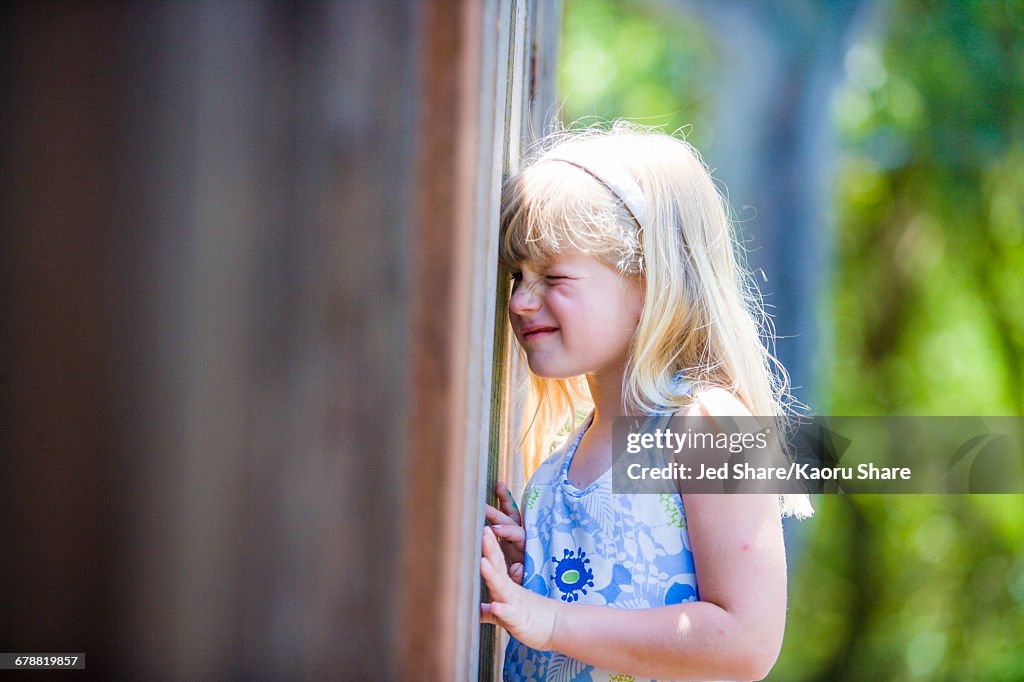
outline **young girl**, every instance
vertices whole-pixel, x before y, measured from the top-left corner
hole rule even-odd
[[[488,506],[480,570],[492,601],[481,605],[481,620],[503,626],[512,636],[504,657],[506,680],[762,679],[778,657],[785,623],[786,569],[780,516],[812,514],[807,496],[719,494],[682,496],[612,493],[612,418],[622,415],[783,415],[784,384],[771,371],[772,358],[758,336],[763,317],[755,291],[735,261],[735,244],[724,202],[695,150],[678,138],[619,122],[609,130],[570,131],[554,135],[503,189],[500,261],[514,279],[508,317],[530,368],[527,457],[535,462],[551,451],[556,434],[566,425],[578,425],[562,446],[537,467],[526,488],[521,515],[503,484],[497,486],[501,509]]]

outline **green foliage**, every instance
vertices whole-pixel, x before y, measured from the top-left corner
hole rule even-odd
[[[885,6],[885,34],[862,36],[846,55],[844,76],[831,103],[841,145],[834,196],[837,220],[830,291],[817,303],[834,344],[821,368],[821,381],[834,414],[1024,414],[1024,4],[1017,0],[896,0]],[[787,638],[773,680],[1024,680],[1024,496],[917,496],[823,496],[816,499],[817,516],[796,526],[797,550],[792,570]],[[710,107],[718,64],[714,40],[698,22],[674,11],[670,17],[654,15],[655,3],[568,0],[561,76],[567,120],[590,115],[668,121],[670,129],[693,123],[698,148],[713,132]]]
[[[834,325],[835,348],[825,377],[836,414],[1024,414],[1024,49],[1024,7],[1018,2],[916,2],[895,2],[886,36],[867,36],[846,55],[846,80],[837,91],[832,107],[843,144],[837,188],[838,224],[832,293],[824,323]],[[1024,680],[1024,554],[1024,499],[1020,496],[850,497],[819,499],[820,515],[807,526],[809,537],[799,564],[787,646],[773,679]],[[844,631],[819,639],[812,610],[828,609],[838,599]],[[818,577],[823,564],[837,569],[823,589]],[[805,655],[807,637],[817,643],[816,661]]]
[[[1019,680],[1024,672],[1020,644],[1024,637],[1024,558],[1021,554],[1024,501],[1020,496],[871,496],[822,496],[816,499],[817,515],[807,525],[807,535],[792,581],[786,641],[779,661],[769,680]]]
[[[924,4],[908,1],[895,5],[890,30],[884,40],[869,36],[847,54],[847,79],[832,102],[845,150],[840,162],[837,255],[831,309],[835,311],[836,361],[826,375],[837,414],[1024,414],[1024,224],[1024,50],[1020,49],[1022,4],[1010,2],[953,2]]]
[[[649,125],[662,125],[669,131],[683,129],[690,141],[698,145],[707,142],[709,130],[704,126],[692,127],[694,121],[705,120],[715,59],[712,42],[699,25],[653,14],[644,3],[630,1],[588,0],[584,2],[567,2],[560,59],[559,86],[564,96],[562,117],[566,121],[590,121],[623,118]]]

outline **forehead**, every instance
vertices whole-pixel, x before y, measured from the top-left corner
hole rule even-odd
[[[527,258],[511,264],[520,269],[526,269],[538,271],[555,267],[567,267],[579,269],[588,269],[598,267],[608,267],[598,256],[570,247],[553,253],[545,254],[545,258]]]
[[[533,215],[519,213],[514,220],[503,226],[499,250],[499,260],[505,267],[517,267],[523,264],[543,266],[570,253],[579,251],[574,243],[575,230],[563,224],[553,224],[545,220],[541,220]]]
[[[541,161],[508,179],[503,187],[499,247],[500,263],[509,270],[521,263],[546,264],[568,251],[575,250],[607,254],[621,249],[623,240],[616,212],[616,204],[609,193],[586,173],[568,164]]]

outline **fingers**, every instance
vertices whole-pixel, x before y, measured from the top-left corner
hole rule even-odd
[[[506,484],[499,480],[496,485],[496,492],[502,512],[506,514],[514,523],[522,525],[522,516]]]
[[[508,525],[519,525],[517,521],[513,518],[496,508],[488,504],[489,505],[485,505],[485,517],[487,521],[493,525],[503,524]]]
[[[491,525],[483,529],[480,573],[486,584],[492,600],[491,604],[482,604],[480,614],[481,622],[505,625],[510,607],[506,602],[513,585],[522,586],[524,574],[525,531],[522,527],[522,517],[513,498],[504,482],[498,482],[496,489],[499,506],[485,505],[485,519]]]
[[[502,625],[512,615],[516,613],[515,609],[508,604],[498,603],[480,604],[480,617],[481,623],[491,623],[497,625]]]
[[[523,577],[523,564],[515,563],[507,569],[505,559],[497,539],[489,528],[484,528],[483,553],[480,570],[481,575],[487,586],[492,602],[506,602],[514,590],[513,585],[522,585]],[[513,575],[512,567],[518,567]]]
[[[502,549],[509,567],[513,564],[524,560],[525,554],[525,531],[521,526],[515,525],[493,525],[489,527],[495,535],[501,542]]]
[[[525,542],[525,531],[521,526],[517,525],[496,524],[490,527],[497,537],[507,542],[520,544]]]
[[[505,558],[497,539],[491,528],[485,527],[483,533],[482,554],[482,558],[490,566],[486,566],[483,561],[481,567],[482,573],[485,571],[503,574],[506,569],[506,565]],[[482,576],[487,580],[487,575]]]
[[[489,596],[493,601],[486,604],[480,604],[480,623],[492,623],[504,627],[508,624],[509,617],[514,616],[517,611],[514,606],[505,601],[501,601],[497,595],[493,594]]]
[[[491,602],[488,606],[487,616],[497,617],[495,610],[496,603],[505,602],[508,598],[508,587],[511,581],[506,573],[504,561],[494,536],[485,528],[483,542],[483,555],[480,561],[480,574],[486,585]],[[496,619],[488,622],[498,622]],[[482,617],[486,615],[482,611]]]
[[[498,540],[489,527],[483,530],[482,547],[482,556],[480,562],[480,574],[485,583],[491,602],[480,605],[480,619],[482,623],[493,623],[505,628],[513,635],[519,637],[524,631],[524,620],[530,612],[524,599],[530,594],[521,587],[523,564],[514,564],[515,575],[519,576],[517,580],[510,575],[506,568],[505,560]],[[550,635],[545,636],[550,640]]]

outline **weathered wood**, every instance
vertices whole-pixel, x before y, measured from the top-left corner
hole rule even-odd
[[[502,17],[502,26],[508,25],[508,40],[497,42],[507,66],[498,78],[505,77],[501,158],[502,179],[518,169],[521,157],[535,140],[548,129],[554,120],[554,66],[559,28],[559,3],[547,0],[519,0],[507,4],[508,10]],[[521,498],[524,476],[522,453],[519,447],[523,391],[527,372],[507,321],[509,288],[507,274],[499,272],[496,291],[493,382],[487,476],[487,497],[490,502],[495,502],[494,487],[497,480],[504,480],[517,498]],[[483,629],[479,680],[500,679],[507,634],[488,626]],[[494,195],[496,217],[500,196]],[[537,82],[539,78],[549,79],[542,85]]]
[[[496,278],[498,190],[535,113],[526,111],[534,25],[554,2],[449,0],[429,3],[22,3],[7,9],[0,55],[7,91],[2,123],[3,240],[0,257],[2,448],[4,455],[2,534],[5,554],[0,640],[25,651],[82,651],[94,675],[117,678],[223,678],[470,679],[478,672],[479,541],[484,495],[510,454],[510,382],[504,380],[506,283]]]
[[[494,16],[492,4],[454,1],[428,4],[424,9],[419,172],[417,225],[411,343],[413,364],[411,435],[407,484],[410,516],[427,532],[406,534],[403,566],[407,581],[402,595],[401,620],[406,630],[401,672],[403,679],[467,679],[476,668],[475,603],[479,597],[477,556],[486,430],[485,393],[490,381],[488,357],[491,343],[481,328],[481,278],[473,276],[481,245],[477,203],[481,175],[488,176],[489,164],[479,158],[490,142],[489,130],[481,130],[483,76],[489,66],[482,62],[482,27]],[[484,324],[493,323],[493,317],[483,316]]]
[[[395,621],[404,578],[400,566],[410,376],[409,315],[413,218],[418,10],[408,3],[25,3],[6,8],[1,45],[5,92],[3,143],[2,352],[4,573],[0,640],[24,651],[84,651],[93,676],[116,678],[395,678],[403,637]]]

